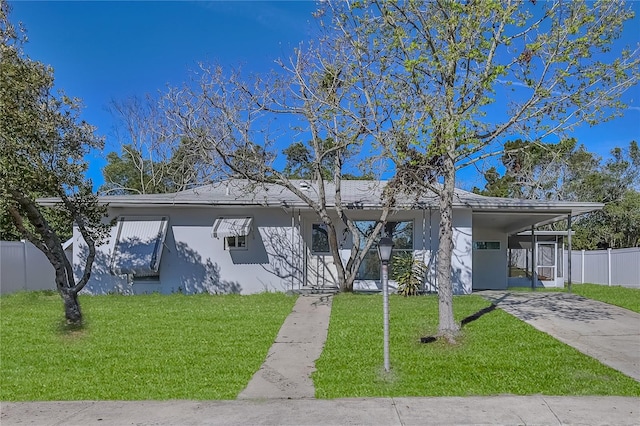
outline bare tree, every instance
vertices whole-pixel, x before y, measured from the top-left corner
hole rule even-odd
[[[358,168],[352,161],[375,163],[381,140],[387,136],[381,106],[375,103],[375,90],[384,82],[372,80],[380,75],[367,75],[369,85],[365,86],[361,77],[366,74],[358,61],[363,60],[358,52],[342,39],[326,37],[313,46],[298,50],[288,62],[281,61],[279,70],[266,76],[243,77],[240,71],[225,72],[221,67],[202,64],[194,80],[169,92],[165,100],[165,106],[173,128],[180,130],[175,137],[189,141],[189,149],[201,158],[208,158],[209,165],[217,165],[213,178],[244,178],[254,185],[275,184],[289,190],[313,210],[326,226],[331,255],[336,266],[341,291],[351,291],[361,262],[377,238],[395,203],[395,193],[384,188],[376,228],[368,237],[359,232],[342,197],[342,182],[345,175]],[[312,195],[278,165],[278,150],[291,145],[304,152],[305,168],[315,191]],[[340,228],[348,229],[354,239],[349,259],[346,263],[341,259],[338,232]]]
[[[135,97],[111,102],[109,109],[115,120],[114,132],[117,142],[116,151],[107,154],[107,164],[102,171],[106,183],[99,190],[105,194],[142,194],[174,192],[209,182],[210,168],[192,150],[187,140],[166,138],[166,119],[157,96],[147,95],[143,98]]]

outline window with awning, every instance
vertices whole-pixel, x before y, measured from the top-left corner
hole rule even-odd
[[[251,230],[252,218],[250,217],[234,218],[222,217],[215,220],[212,230],[212,237],[217,238],[221,238],[243,236],[248,236]]]
[[[159,275],[159,267],[168,225],[168,216],[127,216],[118,218],[117,227],[117,232],[112,253],[110,270],[113,274],[118,275],[128,274],[137,277],[151,277]]]
[[[225,243],[225,249],[247,249],[247,237],[251,231],[252,223],[252,217],[220,217],[214,221],[212,232],[212,237],[217,238],[223,238]]]

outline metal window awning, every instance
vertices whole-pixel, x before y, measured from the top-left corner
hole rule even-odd
[[[118,218],[117,232],[112,253],[110,269],[112,274],[119,275],[129,274],[140,277],[151,276],[157,276],[159,272],[159,267],[168,225],[168,217],[164,216],[159,217],[151,216],[130,216]]]
[[[252,223],[252,218],[250,217],[233,218],[225,217],[221,217],[216,219],[213,225],[212,232],[212,238],[222,238],[236,236],[246,236],[250,234]]]

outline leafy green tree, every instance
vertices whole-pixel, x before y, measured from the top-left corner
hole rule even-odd
[[[312,179],[314,172],[312,167],[313,163],[311,153],[307,145],[297,141],[282,151],[286,158],[286,163],[282,173],[294,179]],[[323,164],[321,173],[326,178],[330,178],[331,172],[331,168]]]
[[[581,185],[581,180],[598,166],[598,159],[586,150],[583,145],[577,146],[576,139],[570,138],[555,144],[551,143],[529,142],[518,139],[504,144],[505,151],[500,158],[505,171],[502,177],[497,171],[496,167],[492,166],[484,173],[484,177],[487,182],[484,189],[474,188],[473,192],[483,195],[490,196],[530,199],[563,200],[572,198],[570,194],[576,187]]]
[[[572,247],[579,250],[584,249],[634,247],[640,243],[638,231],[639,222],[638,187],[640,180],[640,156],[637,143],[633,140],[627,148],[616,147],[611,152],[611,158],[606,161],[587,151],[582,145],[576,148],[575,140],[568,140],[560,144],[535,144],[532,150],[527,142],[518,141],[507,143],[505,147],[527,146],[527,148],[512,154],[502,155],[502,162],[506,172],[501,176],[493,166],[483,174],[487,183],[483,190],[474,187],[474,192],[490,196],[533,199],[545,199],[592,202],[600,202],[605,204],[604,210],[591,213],[577,220],[572,227],[577,232],[572,241]]]
[[[20,236],[27,239],[45,254],[55,270],[55,282],[64,304],[65,317],[69,323],[78,324],[83,320],[77,296],[89,279],[95,254],[95,246],[106,235],[107,227],[101,223],[106,209],[98,205],[96,196],[92,192],[92,184],[84,176],[87,166],[82,157],[92,148],[101,148],[103,142],[94,135],[94,128],[79,119],[79,101],[61,94],[53,94],[53,69],[27,57],[22,49],[25,38],[22,31],[17,32],[9,20],[9,4],[3,0],[0,4],[0,133],[1,150],[0,175],[3,208]],[[47,218],[46,209],[35,200],[40,195],[56,196],[59,201],[57,208],[75,222],[88,247],[88,253],[81,276],[76,280],[73,269],[63,250],[61,238]]]
[[[576,249],[614,248],[635,247],[640,246],[640,152],[637,142],[632,141],[627,148],[616,147],[612,150],[610,159],[587,173],[577,182],[570,182],[571,192],[574,198],[583,201],[593,201],[605,203],[604,210],[592,213],[578,221],[575,226],[576,236],[574,245]]]
[[[420,192],[431,191],[438,195],[440,215],[437,278],[439,289],[439,334],[450,339],[458,335],[459,327],[453,318],[452,277],[453,228],[452,219],[456,170],[505,152],[502,140],[510,136],[534,141],[560,134],[582,123],[596,124],[622,111],[621,93],[638,83],[638,51],[614,46],[624,23],[634,15],[622,2],[554,1],[537,2],[483,1],[386,2],[366,0],[347,4],[325,2],[325,14],[330,14],[334,26],[342,32],[344,41],[355,47],[353,62],[359,64],[373,58],[366,68],[365,79],[371,74],[382,74],[386,78],[376,87],[378,94],[372,99],[393,108],[391,115],[375,117],[379,124],[384,120],[390,131],[385,145],[389,157],[395,161],[399,185]]]
[[[297,141],[282,151],[286,158],[286,162],[282,173],[293,179],[313,179],[314,174],[312,157],[308,147],[309,146]],[[321,173],[324,179],[332,180],[333,161],[335,160],[335,155],[328,155],[322,161]],[[343,180],[371,180],[375,177],[371,171],[361,170],[357,174],[345,172],[341,175]],[[329,150],[333,143],[331,140],[325,140],[323,149]],[[366,165],[366,161],[362,165]]]

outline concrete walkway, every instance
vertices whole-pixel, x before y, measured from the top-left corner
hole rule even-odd
[[[484,291],[478,293],[494,303],[500,308],[528,323],[540,330],[640,382],[640,314],[625,309],[572,294],[564,293]]]
[[[570,424],[591,425],[640,425],[640,399],[619,397],[552,397],[538,396],[459,397],[437,398],[379,398],[323,400],[307,399],[285,400],[281,399],[216,401],[98,401],[1,403],[0,425],[7,426],[30,424],[39,425],[91,426],[140,425],[338,425],[354,424],[375,425],[488,425],[566,425]]]
[[[265,361],[261,367],[254,375],[244,390],[239,394],[238,399],[288,399],[315,398],[315,389],[310,375],[315,371],[315,362],[322,352],[327,336],[331,308],[332,296],[325,294],[299,296],[290,315],[285,320],[274,343],[271,347]]]

